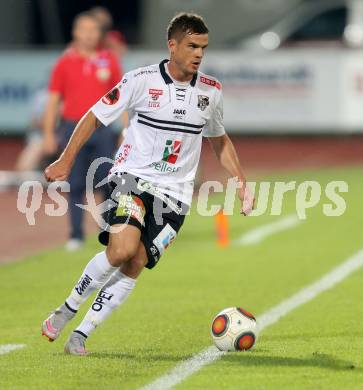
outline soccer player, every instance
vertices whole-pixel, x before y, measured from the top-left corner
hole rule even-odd
[[[177,235],[191,202],[194,178],[201,151],[202,136],[208,137],[223,167],[243,185],[238,193],[242,206],[240,212],[247,216],[253,208],[253,195],[248,191],[236,152],[224,128],[222,121],[222,96],[220,83],[214,78],[198,71],[208,43],[208,30],[202,18],[196,14],[182,13],[172,19],[167,30],[167,36],[170,59],[127,73],[114,89],[96,103],[77,125],[69,142],[59,159],[45,169],[45,176],[50,181],[65,180],[81,147],[101,123],[107,126],[125,110],[129,112],[130,122],[126,137],[117,154],[109,176],[112,193],[113,206],[109,211],[108,222],[111,227],[100,234],[99,240],[107,246],[105,251],[100,252],[87,264],[79,280],[64,303],[42,323],[42,333],[52,341],[56,339],[68,321],[74,317],[81,304],[95,291],[100,290],[82,322],[72,333],[65,347],[65,352],[76,355],[87,355],[85,343],[88,336],[119,306],[124,302],[135,286],[137,278],[145,267],[151,269],[156,265],[165,249]]]

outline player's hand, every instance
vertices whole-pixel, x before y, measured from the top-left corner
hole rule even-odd
[[[71,167],[70,164],[69,164],[61,159],[58,159],[47,167],[44,171],[44,175],[47,180],[47,181],[51,182],[56,181],[62,181],[66,180],[69,175]]]
[[[45,155],[49,156],[53,155],[57,152],[58,148],[57,142],[55,137],[53,136],[48,136],[44,138],[43,145],[43,150]]]
[[[248,216],[252,211],[255,207],[255,200],[254,195],[249,189],[247,185],[246,185],[241,189],[240,188],[239,193],[238,195],[240,199],[242,205],[240,213],[246,216]]]

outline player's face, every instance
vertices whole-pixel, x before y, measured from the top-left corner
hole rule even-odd
[[[172,53],[173,59],[177,65],[184,74],[195,74],[198,70],[200,66],[205,50],[208,45],[208,34],[186,34],[180,41],[174,40],[169,41],[169,47]]]
[[[98,22],[94,19],[90,17],[81,17],[77,22],[74,28],[73,33],[73,37],[76,44],[82,49],[89,50],[93,50],[97,48],[100,43],[102,35],[100,26]]]

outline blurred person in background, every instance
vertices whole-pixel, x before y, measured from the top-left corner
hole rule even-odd
[[[121,71],[119,63],[111,51],[102,47],[103,30],[97,18],[91,12],[83,12],[75,18],[72,31],[73,41],[56,63],[52,71],[49,83],[49,94],[44,122],[44,153],[50,156],[66,146],[77,123],[94,103],[109,91],[121,78]],[[113,158],[115,134],[109,127],[101,126],[100,131],[94,133],[82,148],[74,164],[68,180],[70,184],[70,220],[71,226],[70,237],[65,249],[76,250],[83,246],[84,238],[84,231],[83,227],[84,211],[76,204],[82,204],[86,188],[86,177],[88,168],[94,159],[101,157]],[[97,183],[106,177],[111,165],[104,163],[98,167],[95,178]],[[108,188],[106,184],[100,188],[106,199],[108,195]],[[57,117],[61,105],[61,117],[57,126]]]
[[[16,164],[16,170],[20,172],[33,171],[40,169],[41,162],[44,156],[43,143],[43,135],[44,117],[48,96],[47,88],[43,88],[36,91],[33,95],[30,102],[31,108],[31,113],[30,124],[26,136],[26,145],[18,157]]]
[[[98,6],[91,8],[89,12],[99,21],[103,30],[104,36],[102,46],[112,51],[119,60],[121,60],[127,50],[127,42],[124,36],[121,31],[114,29],[114,24],[112,16],[110,12],[104,7]]]
[[[113,18],[111,14],[107,8],[100,6],[94,6],[89,11],[99,22],[103,31],[103,35],[102,46],[103,47],[112,51],[120,63],[122,65],[123,58],[127,50],[127,42],[123,34],[118,30],[113,29],[114,23]],[[117,138],[115,142],[120,146],[124,140],[126,129],[128,125],[128,116],[127,112],[122,113],[121,124],[119,121],[111,124],[110,126],[115,133]]]

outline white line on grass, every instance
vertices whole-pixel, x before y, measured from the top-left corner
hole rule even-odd
[[[15,350],[24,348],[27,345],[23,344],[3,344],[5,345],[0,345],[0,355],[3,355],[11,352]]]
[[[318,280],[304,288],[289,298],[283,301],[258,317],[257,321],[259,330],[261,330],[275,323],[281,318],[298,307],[310,301],[323,292],[330,289],[363,266],[363,249]],[[138,390],[167,390],[178,384],[188,377],[199,370],[204,366],[209,364],[221,358],[225,353],[218,350],[215,346],[207,348],[186,361],[182,362],[169,372],[151,383]]]
[[[235,244],[240,245],[253,245],[259,243],[267,237],[274,234],[288,229],[298,225],[301,221],[295,214],[291,214],[276,221],[256,228],[244,234],[238,239],[235,242]]]

